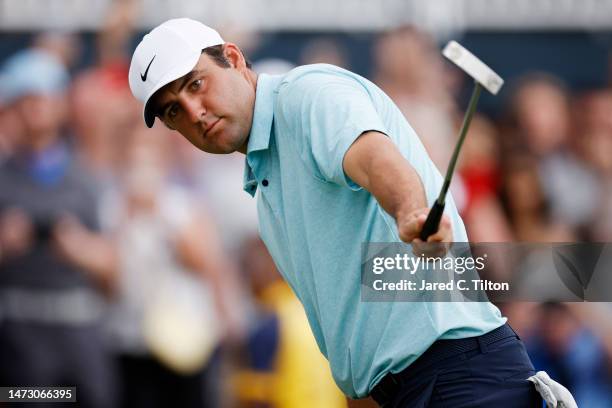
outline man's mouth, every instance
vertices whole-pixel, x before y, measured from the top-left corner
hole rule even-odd
[[[203,136],[206,137],[207,137],[216,126],[221,119],[220,118],[218,119],[207,127],[204,131]]]

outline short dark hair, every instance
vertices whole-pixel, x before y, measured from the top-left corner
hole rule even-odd
[[[223,68],[229,68],[231,67],[230,63],[223,53],[224,45],[220,43],[220,45],[211,46],[203,49],[202,52],[212,58],[215,63],[219,66]],[[245,55],[245,60],[247,68],[252,69],[252,64]]]

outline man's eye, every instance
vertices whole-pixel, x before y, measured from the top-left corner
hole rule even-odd
[[[202,80],[200,79],[196,79],[198,80],[193,81],[190,85],[191,90],[195,91],[195,90],[199,89],[202,83]]]
[[[166,115],[169,119],[171,119],[175,118],[178,113],[178,105],[175,104],[168,108]]]

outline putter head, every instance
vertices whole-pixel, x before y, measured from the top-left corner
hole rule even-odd
[[[475,56],[472,53],[455,41],[450,41],[445,47],[442,52],[444,56],[458,66],[491,93],[496,95],[505,81],[488,66]]]

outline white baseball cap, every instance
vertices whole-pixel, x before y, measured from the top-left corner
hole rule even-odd
[[[156,27],[144,36],[134,52],[129,71],[129,85],[134,96],[144,103],[143,115],[146,125],[151,128],[155,120],[155,114],[151,109],[148,103],[153,94],[165,85],[189,73],[196,65],[204,48],[225,43],[217,31],[197,21],[186,18],[170,19]]]

